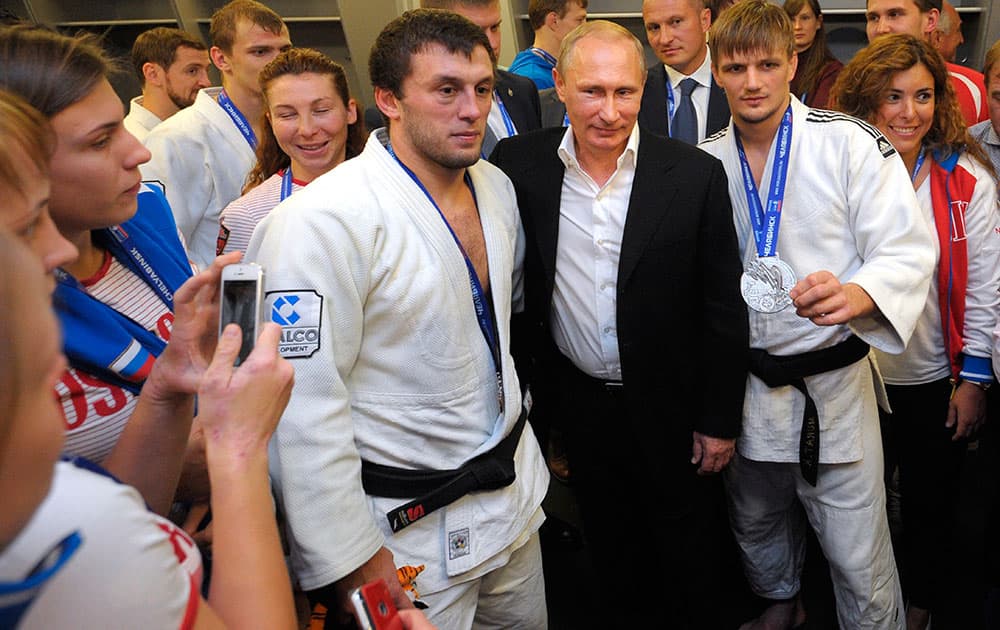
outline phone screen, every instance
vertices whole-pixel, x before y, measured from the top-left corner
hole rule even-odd
[[[248,357],[254,346],[258,317],[257,292],[257,282],[253,280],[226,280],[223,287],[222,298],[221,329],[230,323],[235,323],[240,326],[242,333],[242,345],[235,364],[239,365]]]

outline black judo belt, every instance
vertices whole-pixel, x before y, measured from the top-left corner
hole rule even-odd
[[[398,498],[419,497],[386,513],[387,518],[394,533],[398,532],[416,521],[472,492],[484,490],[495,490],[512,484],[516,478],[514,454],[526,422],[527,413],[523,410],[509,434],[492,449],[468,461],[458,468],[449,470],[423,470],[405,469],[362,461],[362,480],[364,489],[367,494],[380,497]]]
[[[750,349],[750,372],[759,378],[770,387],[793,386],[805,396],[805,407],[803,415],[799,449],[800,466],[804,479],[815,487],[817,483],[820,440],[818,414],[817,408],[806,387],[804,377],[818,374],[846,367],[864,358],[869,353],[869,345],[855,335],[832,347],[794,355],[771,355],[760,349]]]

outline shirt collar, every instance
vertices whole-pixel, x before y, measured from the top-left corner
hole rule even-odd
[[[576,155],[572,126],[568,126],[563,136],[557,151],[558,156],[566,168],[573,168],[581,170]],[[624,151],[617,159],[617,169],[621,169],[623,165],[627,163],[630,167],[634,168],[636,164],[636,159],[639,143],[639,128],[638,123],[634,124]]]
[[[700,86],[707,87],[711,85],[711,52],[706,47],[706,56],[701,65],[690,75],[685,75],[668,65],[664,65],[668,77],[672,88],[677,91],[681,81],[689,76],[695,80]]]

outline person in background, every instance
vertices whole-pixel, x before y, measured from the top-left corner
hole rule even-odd
[[[885,381],[891,413],[880,411],[887,479],[898,466],[902,506],[902,534],[895,544],[902,559],[903,592],[908,602],[906,617],[908,630],[925,630],[949,579],[948,564],[960,490],[960,477],[968,442],[985,420],[987,390],[994,382],[991,364],[992,334],[1000,305],[1000,245],[995,174],[987,155],[966,131],[943,59],[928,42],[903,33],[878,38],[849,61],[834,89],[833,108],[870,122],[886,136],[901,156],[911,178],[927,227],[937,233],[938,262],[918,324],[903,354],[893,355],[875,351]]]
[[[131,61],[142,87],[142,94],[131,100],[129,111],[124,120],[125,128],[142,142],[153,127],[182,109],[193,105],[199,91],[211,85],[208,74],[210,62],[206,46],[184,31],[175,28],[157,27],[141,33],[136,39],[131,50]]]
[[[245,251],[256,226],[279,202],[342,162],[359,154],[363,148],[366,138],[363,124],[359,119],[357,102],[351,97],[343,67],[325,55],[312,49],[292,48],[280,54],[262,70],[259,79],[265,108],[260,141],[256,151],[257,161],[249,176],[242,196],[228,205],[221,213],[217,254],[233,251]]]
[[[518,53],[509,68],[509,72],[530,78],[540,90],[554,87],[552,74],[563,38],[576,27],[586,21],[588,0],[530,0],[528,8],[528,16],[534,35],[532,46]]]
[[[668,136],[695,145],[727,125],[730,114],[726,97],[711,75],[711,54],[706,43],[706,34],[712,23],[711,12],[703,0],[644,0],[642,7],[643,20],[648,42],[660,62],[649,68],[643,92],[643,98],[638,121],[640,126],[658,135]]]
[[[866,32],[869,42],[882,35],[893,33],[907,33],[921,39],[930,41],[940,18],[942,7],[942,0],[867,0],[866,11]],[[986,92],[983,75],[975,70],[951,63],[947,63],[950,78],[967,126],[971,126],[988,118]]]
[[[964,43],[964,37],[961,29],[962,21],[955,7],[947,0],[942,0],[942,9],[934,31],[930,34],[930,43],[942,56],[946,62],[955,63],[958,47]]]
[[[823,25],[823,15],[818,0],[786,0],[783,7],[793,23],[795,36],[795,47],[798,58],[798,64],[795,75],[791,82],[791,92],[805,104],[810,107],[825,109],[828,103],[830,91],[843,65],[831,52],[826,41],[826,35]]]
[[[222,87],[201,90],[193,105],[160,124],[147,137],[145,143],[153,157],[142,168],[143,179],[157,181],[163,186],[178,226],[184,237],[190,259],[199,266],[207,266],[215,256],[221,209],[240,196],[248,174],[254,165],[257,140],[262,133],[264,107],[258,77],[263,67],[281,52],[291,47],[288,30],[281,17],[268,7],[254,0],[232,0],[213,13],[210,29],[212,44],[209,54],[222,76]]]
[[[983,71],[988,100],[989,120],[984,121],[969,128],[970,136],[980,144],[989,156],[996,172],[1000,173],[1000,40],[992,45],[985,57]]]

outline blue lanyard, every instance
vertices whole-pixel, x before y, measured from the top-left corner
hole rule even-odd
[[[529,51],[542,59],[548,63],[553,67],[557,65],[557,59],[552,55],[546,51],[542,49],[535,47],[530,47]]]
[[[103,244],[115,253],[114,257],[129,268],[132,272],[143,280],[158,296],[172,312],[174,296],[170,288],[153,267],[125,229],[120,224],[106,229],[113,238],[103,238]]]
[[[789,103],[781,123],[775,157],[772,167],[771,186],[768,194],[766,211],[762,206],[756,185],[737,129],[735,136],[754,235],[758,256],[765,257],[776,255],[778,235],[788,167],[792,129],[792,109]]]
[[[218,103],[233,121],[237,128],[244,137],[252,149],[256,150],[258,141],[252,127],[243,114],[231,101],[224,89],[219,94],[218,99]]]
[[[674,95],[669,74],[667,76],[665,83],[667,103],[668,123],[668,127],[672,127],[672,123],[675,107]],[[672,132],[672,128],[668,131]]]
[[[58,574],[67,564],[70,559],[79,549],[83,541],[79,531],[74,531],[57,543],[23,580],[16,582],[0,582],[0,628],[16,628],[21,619],[50,580]]]
[[[516,131],[514,127],[513,122],[498,92],[494,89],[495,100],[494,98],[495,103],[499,106],[499,110],[507,133],[507,138],[516,135]]]
[[[469,278],[473,302],[480,329],[490,349],[495,368],[498,387],[498,400],[502,411],[504,397],[500,350],[497,338],[497,331],[491,310],[486,304],[487,298],[469,256],[438,205],[414,172],[407,167],[398,157],[392,148],[391,144],[387,144],[387,150],[407,174],[417,185],[438,213],[459,249],[465,261]],[[464,179],[472,194],[478,208],[475,191],[470,176],[466,170]]]
[[[926,148],[922,145],[919,152],[916,163],[911,175],[911,182],[915,182],[916,179],[921,169],[926,158]]]
[[[291,165],[285,169],[282,179],[279,202],[284,200],[292,194],[293,184],[292,172]]]

